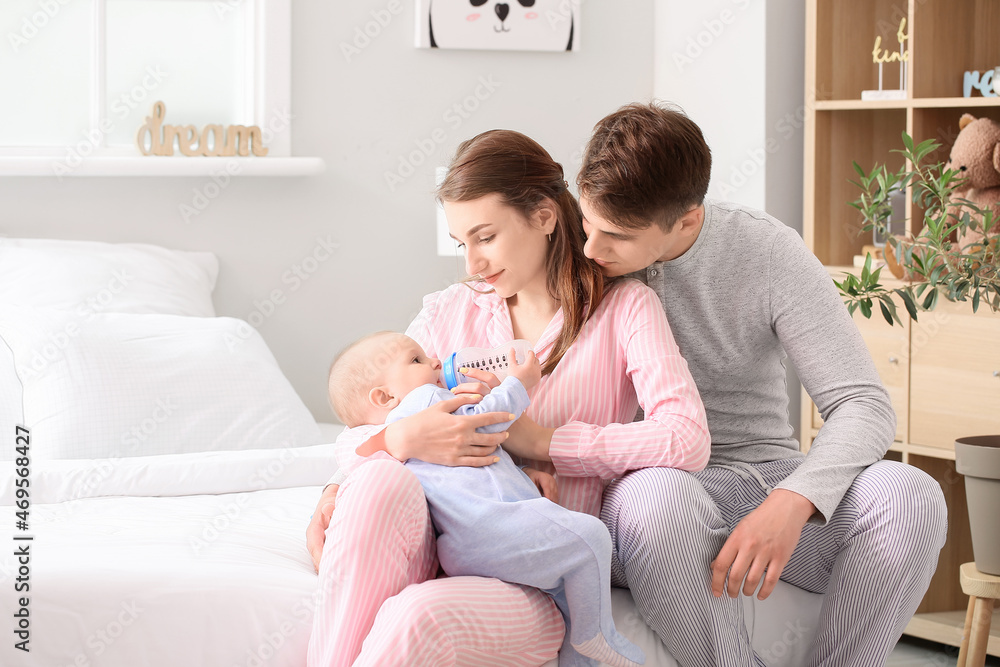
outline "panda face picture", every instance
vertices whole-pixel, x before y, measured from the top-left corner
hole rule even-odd
[[[578,0],[417,0],[418,35],[416,45],[427,48],[560,51],[576,50],[578,38]]]

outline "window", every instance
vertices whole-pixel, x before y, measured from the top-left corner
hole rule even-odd
[[[10,158],[43,158],[50,166],[47,173],[57,175],[80,162],[106,158],[142,158],[135,139],[156,101],[165,102],[164,124],[203,127],[210,124],[260,126],[270,158],[290,157],[290,0],[4,0],[0,5],[0,34],[5,36],[0,68],[0,159],[12,165]],[[0,173],[25,173],[14,167]],[[216,158],[187,158],[191,162]],[[14,160],[15,165],[33,164]]]

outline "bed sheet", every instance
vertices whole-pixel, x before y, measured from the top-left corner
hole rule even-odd
[[[175,497],[101,497],[32,507],[33,542],[27,543],[30,553],[30,654],[15,649],[9,631],[0,650],[0,663],[14,667],[158,666],[223,667],[241,666],[302,667],[310,628],[316,579],[304,542],[304,530],[321,487],[315,486],[225,494]],[[16,610],[13,589],[19,566],[11,549],[5,548],[0,564],[0,615],[11,620]],[[0,541],[13,545],[14,507],[0,507]]]
[[[86,499],[33,507],[35,538],[31,545],[31,653],[15,650],[9,634],[0,651],[0,663],[14,667],[133,667],[137,665],[171,667],[301,667],[304,663],[316,593],[316,579],[302,536],[321,486],[227,494],[173,497],[110,497]],[[783,584],[766,603],[746,603],[756,646],[772,665],[800,665],[819,609],[812,595]],[[674,660],[639,616],[628,590],[613,590],[616,625],[646,651],[650,667],[677,667]],[[0,614],[9,620],[16,611],[12,591],[18,568],[11,550],[7,550],[0,563]],[[14,508],[0,507],[0,540],[11,545]]]
[[[296,449],[142,457],[114,461],[54,462],[33,472],[33,499],[29,532],[17,531],[11,476],[0,476],[0,611],[9,628],[0,647],[0,665],[15,667],[303,667],[316,599],[316,576],[305,546],[304,531],[330,470],[328,445]],[[821,598],[782,583],[766,603],[744,601],[755,648],[775,667],[803,664],[819,611]],[[613,590],[615,624],[647,653],[649,667],[673,667],[677,664],[641,618],[628,591]],[[19,583],[29,584],[30,654],[15,649]],[[29,551],[27,582],[19,582],[21,564],[14,550],[25,547]],[[31,534],[31,542],[13,538]]]

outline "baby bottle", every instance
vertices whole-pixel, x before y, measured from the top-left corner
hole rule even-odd
[[[475,381],[458,372],[459,368],[469,368],[493,373],[501,382],[507,377],[510,364],[509,355],[512,347],[515,351],[516,360],[518,364],[525,363],[526,353],[533,348],[527,340],[516,339],[500,345],[492,349],[470,347],[445,356],[442,360],[442,378],[445,385],[451,389],[464,382]]]

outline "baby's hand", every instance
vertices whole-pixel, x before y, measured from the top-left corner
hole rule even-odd
[[[463,367],[458,369],[461,374],[478,382],[468,382],[457,385],[452,391],[457,394],[466,393],[476,393],[485,396],[493,389],[500,385],[499,379],[492,373],[485,371]]]
[[[557,483],[554,477],[549,474],[530,467],[526,467],[522,469],[535,484],[542,496],[554,502],[558,502],[558,494]]]
[[[537,384],[541,377],[541,367],[533,351],[527,351],[525,362],[518,364],[516,357],[515,352],[512,348],[509,352],[511,359],[509,374],[521,381],[521,382],[528,391]]]

